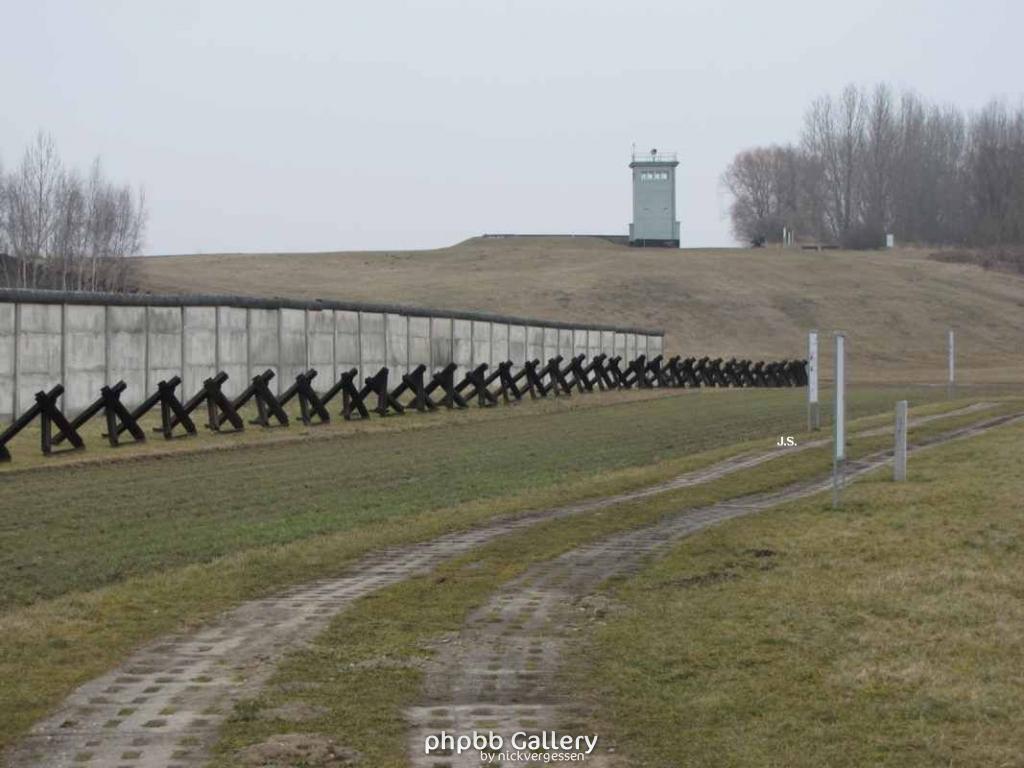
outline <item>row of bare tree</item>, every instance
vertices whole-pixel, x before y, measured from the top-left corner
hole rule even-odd
[[[47,288],[78,291],[124,291],[130,288],[130,257],[139,254],[143,245],[147,216],[143,192],[108,182],[97,158],[86,176],[66,167],[59,156],[54,139],[41,132],[25,152],[19,165],[7,174],[0,167],[0,286],[28,288]]]
[[[723,183],[733,196],[731,215],[735,237],[746,242],[778,242],[785,227],[801,239],[859,248],[883,246],[887,232],[903,242],[989,246],[1024,243],[1024,107],[1012,108],[995,100],[977,113],[967,114],[956,108],[930,105],[911,91],[898,95],[884,83],[868,91],[849,85],[837,97],[821,96],[806,112],[801,140],[796,144],[752,148],[738,154],[723,175]]]

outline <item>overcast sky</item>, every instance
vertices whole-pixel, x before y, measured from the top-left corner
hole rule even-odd
[[[4,38],[0,51],[0,161],[10,169],[39,128],[52,132],[66,161],[83,168],[98,153],[112,178],[145,186],[150,212],[147,253],[388,249],[442,246],[482,232],[626,233],[630,215],[630,146],[679,151],[678,201],[684,247],[732,244],[719,176],[734,153],[747,146],[796,139],[805,106],[823,92],[885,80],[933,100],[975,109],[992,96],[1020,101],[1024,4],[1020,0],[943,2],[898,0],[729,2],[723,0],[467,2],[197,2],[63,2],[0,0]]]

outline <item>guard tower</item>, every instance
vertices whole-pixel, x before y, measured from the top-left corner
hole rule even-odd
[[[660,153],[654,148],[648,153],[633,153],[630,165],[633,177],[633,220],[629,229],[629,242],[631,246],[646,247],[669,247],[678,248],[680,244],[679,223],[676,219],[675,170],[679,163],[675,153]]]

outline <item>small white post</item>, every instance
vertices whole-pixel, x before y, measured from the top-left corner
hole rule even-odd
[[[808,431],[820,431],[819,389],[818,382],[818,332],[814,330],[808,333]]]
[[[908,402],[904,400],[896,403],[895,424],[895,437],[894,460],[893,479],[897,482],[907,481],[907,443],[908,413]]]
[[[955,332],[951,327],[948,331],[948,388],[951,395],[955,385]]]
[[[833,507],[838,507],[840,499],[840,492],[843,482],[843,475],[845,460],[845,334],[836,331],[835,336],[835,402],[834,425],[833,487]]]

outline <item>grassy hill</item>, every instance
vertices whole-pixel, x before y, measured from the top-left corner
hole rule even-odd
[[[1020,381],[1024,376],[1024,277],[987,271],[975,265],[938,262],[925,250],[907,249],[871,252],[722,249],[636,249],[591,237],[473,238],[451,247],[436,250],[283,254],[229,254],[166,256],[140,259],[138,274],[141,289],[157,292],[219,292],[255,295],[383,301],[589,322],[616,322],[665,328],[667,350],[689,354],[754,357],[804,356],[807,329],[848,331],[851,378],[893,381],[944,382],[946,328],[958,330],[959,364],[964,381]]]

